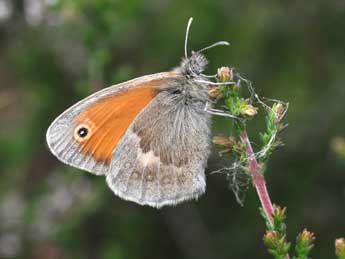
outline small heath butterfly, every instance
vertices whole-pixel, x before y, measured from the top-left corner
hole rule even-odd
[[[46,139],[51,152],[60,160],[65,163],[98,175],[105,175],[107,183],[112,191],[121,198],[135,202],[142,205],[147,205],[159,208],[166,205],[175,205],[186,200],[195,199],[204,193],[206,185],[204,171],[210,151],[210,114],[204,109],[211,100],[208,94],[208,86],[213,83],[202,73],[206,68],[208,61],[201,52],[217,45],[228,45],[228,42],[221,41],[187,56],[187,41],[192,18],[190,18],[188,23],[185,41],[185,56],[179,66],[171,71],[147,75],[103,89],[80,101],[58,116],[47,130]]]

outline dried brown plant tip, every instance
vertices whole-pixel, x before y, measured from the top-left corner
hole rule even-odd
[[[343,238],[339,238],[335,240],[335,244],[336,256],[340,259],[345,259],[345,239]]]
[[[266,231],[266,233],[263,238],[264,244],[269,248],[275,247],[274,246],[276,242],[277,239],[278,241],[278,233],[275,231]]]
[[[313,233],[308,231],[309,230],[305,229],[297,236],[296,241],[296,247],[295,249],[298,256],[298,258],[309,258],[309,255],[311,251],[314,246],[313,242],[314,244],[315,237]]]
[[[221,90],[218,88],[220,87],[210,86],[208,88],[208,95],[212,98],[214,99],[222,97],[221,96]]]
[[[299,234],[297,238],[298,241],[309,243],[313,241],[314,239],[315,241],[315,237],[313,233],[308,231],[309,230],[305,229],[302,231],[303,232]]]
[[[263,240],[268,249],[268,251],[274,258],[279,259],[284,259],[289,258],[288,253],[290,248],[290,244],[286,242],[286,240],[285,236],[280,234],[276,231],[266,231],[266,233],[264,236]]]
[[[251,117],[255,116],[257,113],[258,108],[253,106],[254,105],[248,104],[243,108],[243,110],[241,112],[241,114]]]
[[[231,137],[221,136],[216,136],[214,137],[213,138],[213,142],[214,144],[223,146],[228,147],[232,147],[235,143],[236,145],[236,143],[235,139]]]
[[[222,153],[229,153],[233,151],[236,147],[238,144],[235,138],[231,137],[221,136],[222,135],[213,137],[212,142],[215,144],[220,146],[224,148],[225,149],[220,152]]]
[[[219,81],[222,82],[227,82],[232,81],[233,77],[233,70],[228,67],[222,67],[217,70],[217,76]]]
[[[278,220],[280,221],[284,221],[286,218],[286,207],[282,208],[279,206],[275,206],[274,209],[273,217]]]
[[[276,123],[279,123],[283,118],[285,114],[285,109],[282,103],[278,103],[276,106],[276,117],[275,119]]]

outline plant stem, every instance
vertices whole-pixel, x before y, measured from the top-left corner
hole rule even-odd
[[[242,130],[240,133],[240,138],[242,143],[245,147],[245,151],[248,158],[248,169],[257,192],[263,210],[272,226],[273,224],[273,218],[272,216],[274,211],[272,203],[266,187],[265,177],[262,175],[260,166],[258,164],[246,131]]]

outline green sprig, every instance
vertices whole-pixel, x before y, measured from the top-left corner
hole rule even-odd
[[[264,236],[264,243],[268,249],[268,251],[274,258],[279,259],[286,259],[289,253],[291,245],[286,238],[286,227],[285,223],[286,217],[286,208],[275,207],[274,212],[272,216],[272,223],[267,217],[261,210],[261,213],[264,218],[268,230]]]
[[[297,256],[298,259],[308,259],[311,251],[314,246],[314,242],[315,238],[313,233],[308,231],[305,229],[297,236],[295,249]]]
[[[284,104],[277,102],[279,103],[274,103],[272,107],[268,112],[266,116],[266,130],[264,133],[260,133],[260,135],[263,147],[264,152],[260,158],[260,162],[263,162],[268,160],[272,153],[277,147],[282,145],[283,144],[279,138],[278,139],[278,135],[287,125],[282,123],[282,119],[286,110],[285,111],[286,108],[282,105]]]

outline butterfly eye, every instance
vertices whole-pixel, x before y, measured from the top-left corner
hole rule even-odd
[[[79,142],[81,142],[87,140],[90,136],[91,135],[90,128],[88,125],[82,124],[76,127],[74,131],[74,138]]]

